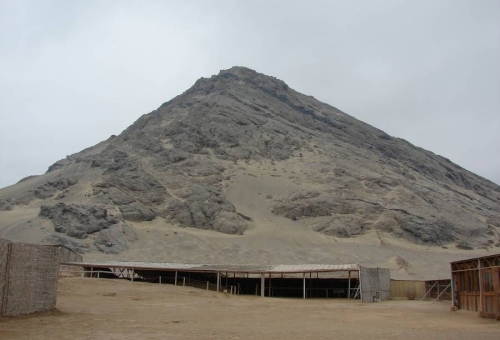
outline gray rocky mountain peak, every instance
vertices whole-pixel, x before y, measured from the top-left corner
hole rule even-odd
[[[360,237],[370,232],[405,239],[418,244],[490,249],[500,245],[500,186],[460,167],[449,160],[394,137],[310,96],[297,93],[281,80],[261,74],[244,67],[234,67],[209,78],[200,78],[190,89],[143,116],[120,134],[53,164],[45,175],[33,177],[0,191],[0,217],[19,209],[34,209],[38,213],[28,221],[21,216],[13,221],[9,219],[10,232],[15,229],[26,231],[29,225],[37,224],[47,226],[40,240],[63,243],[81,252],[123,253],[140,238],[137,234],[138,224],[156,223],[184,228],[194,228],[244,237],[250,229],[259,231],[264,214],[288,219],[295,226],[299,221],[302,228],[338,239]],[[227,191],[249,181],[267,181],[275,190],[259,203],[263,208],[255,209],[251,200],[232,201]]]

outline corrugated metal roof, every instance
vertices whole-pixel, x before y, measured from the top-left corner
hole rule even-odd
[[[213,272],[228,272],[263,273],[297,273],[320,272],[344,271],[351,270],[359,270],[359,264],[344,264],[340,265],[328,264],[312,264],[290,265],[247,265],[249,264],[237,265],[197,264],[175,263],[141,262],[105,261],[107,262],[79,262],[65,263],[63,264],[87,267],[126,268],[149,270],[179,270]]]

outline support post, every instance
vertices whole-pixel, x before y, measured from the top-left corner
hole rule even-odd
[[[351,272],[349,269],[348,274],[348,299],[350,299],[351,283]]]
[[[261,297],[264,297],[265,295],[265,275],[263,272],[261,275]]]
[[[206,289],[208,292],[209,288],[209,281],[207,281]]]
[[[481,262],[479,258],[478,261],[478,271],[479,295],[479,306],[478,310],[480,314],[479,314],[480,316],[483,311],[482,296],[482,287],[481,268]]]
[[[452,303],[451,307],[453,308],[456,306],[455,295],[455,278],[456,274],[453,271],[453,265],[451,264],[450,263],[451,281],[451,293]]]
[[[307,298],[306,297],[306,273],[303,273],[303,299]]]
[[[272,276],[270,272],[269,277],[269,292],[268,296],[271,297],[272,295],[272,284],[271,279],[272,281]]]
[[[187,278],[183,277],[183,286],[185,286],[185,279]]]
[[[132,270],[132,275],[131,282],[135,281],[134,280],[135,273],[133,267]]]
[[[159,284],[161,284],[161,276],[159,276]]]
[[[178,273],[179,272],[175,271],[174,281],[174,285],[177,286],[178,274]]]
[[[217,272],[217,287],[216,289],[218,293],[220,291],[219,287],[220,289],[220,272]]]
[[[361,301],[362,302],[363,302],[363,298],[362,285],[361,272],[361,268],[359,268],[358,271],[358,289]],[[355,298],[357,295],[356,293],[356,295]]]
[[[447,288],[451,286],[451,282],[448,286],[446,286],[445,290],[442,291],[433,302],[433,303],[437,301],[439,298],[440,300],[441,295],[444,294],[447,289]]]
[[[438,281],[436,281],[429,289],[420,300],[422,301],[423,299],[427,297],[428,293],[429,295],[432,289],[433,289],[436,284],[438,284]]]

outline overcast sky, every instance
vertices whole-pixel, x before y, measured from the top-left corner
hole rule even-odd
[[[42,174],[54,162],[119,133],[141,116],[189,88],[199,77],[208,77],[232,66],[245,66],[283,80],[292,88],[329,104],[390,134],[446,157],[465,168],[500,184],[500,0],[366,1],[134,1],[44,1],[0,0],[0,187],[8,186],[29,175]]]

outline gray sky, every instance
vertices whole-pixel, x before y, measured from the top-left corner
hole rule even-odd
[[[245,66],[283,80],[294,89],[337,107],[349,114],[389,133],[448,158],[465,168],[500,184],[500,14],[500,0],[369,1],[91,1],[42,1],[0,0],[0,187],[8,186],[29,175],[44,173],[52,163],[119,133],[141,116],[189,88],[199,77],[208,77],[232,66]]]

